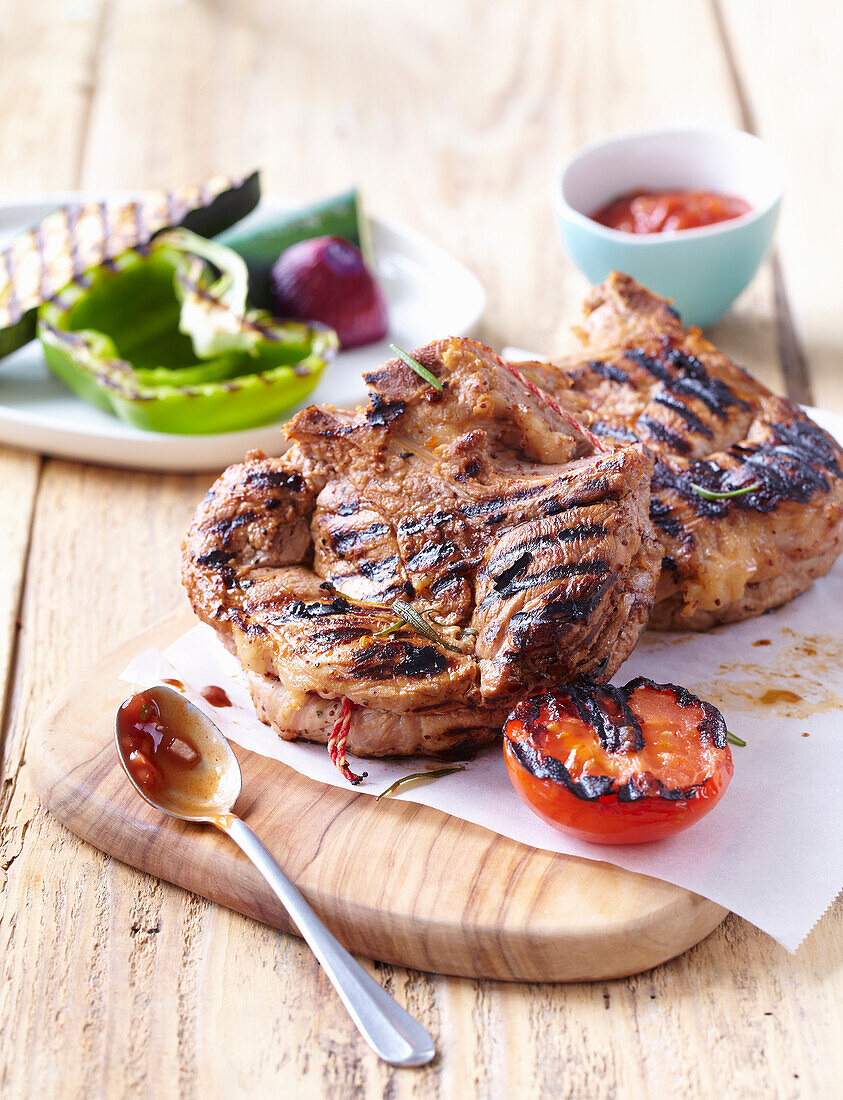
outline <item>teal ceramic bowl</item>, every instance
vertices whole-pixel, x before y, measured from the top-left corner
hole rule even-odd
[[[624,271],[652,290],[671,299],[685,323],[704,327],[716,323],[751,281],[771,243],[777,221],[784,185],[784,169],[777,155],[758,138],[739,130],[682,128],[639,131],[618,135],[584,146],[565,165],[554,182],[553,201],[557,227],[563,246],[577,267],[596,285],[613,270]],[[638,190],[675,190],[710,190],[744,198],[753,209],[741,217],[712,226],[638,236],[602,226],[588,216],[617,197]]]

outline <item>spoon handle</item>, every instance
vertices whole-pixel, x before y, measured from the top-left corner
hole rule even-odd
[[[361,1034],[369,1045],[383,1060],[394,1065],[413,1066],[426,1064],[435,1056],[435,1046],[431,1037],[363,968],[333,936],[293,884],[282,871],[271,854],[247,824],[230,813],[217,822],[219,828],[231,837],[266,880],[284,906],[325,971]]]

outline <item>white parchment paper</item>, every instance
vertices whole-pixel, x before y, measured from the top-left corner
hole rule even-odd
[[[683,685],[721,708],[730,730],[747,741],[746,748],[732,747],[736,773],[720,804],[696,826],[675,837],[645,845],[596,847],[555,832],[522,804],[509,783],[499,746],[483,751],[460,772],[407,789],[394,797],[433,807],[534,847],[606,862],[683,886],[736,912],[793,952],[843,887],[843,819],[838,751],[843,747],[843,559],[827,576],[790,604],[758,618],[699,634],[646,633],[614,682],[624,683],[638,675]],[[199,624],[162,653],[150,649],[136,656],[120,677],[133,685],[148,686],[168,676],[183,681],[189,698],[213,717],[228,738],[247,749],[278,760],[316,781],[347,787],[322,746],[283,741],[256,718],[238,661],[224,649],[210,628]],[[350,758],[353,769],[369,773],[357,790],[373,796],[407,773],[443,766],[429,760],[361,761]],[[210,683],[224,687],[234,706],[214,709],[198,693]],[[817,413],[815,418],[840,437],[843,418]]]

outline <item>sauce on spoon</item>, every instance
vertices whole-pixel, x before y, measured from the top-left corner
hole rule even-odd
[[[177,814],[200,815],[215,798],[226,762],[218,747],[204,735],[197,722],[186,728],[184,713],[170,713],[165,698],[155,695],[153,688],[135,694],[124,702],[118,710],[116,726],[119,746],[131,777],[143,793],[162,807]]]

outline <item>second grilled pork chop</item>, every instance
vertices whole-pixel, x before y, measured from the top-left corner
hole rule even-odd
[[[828,571],[843,547],[843,453],[837,443],[789,400],[777,396],[726,357],[694,328],[685,330],[667,302],[624,275],[614,273],[585,301],[584,351],[555,365],[521,364],[520,369],[583,416],[594,432],[624,444],[639,440],[655,455],[651,515],[664,549],[664,564],[651,625],[658,628],[703,630],[716,624],[742,620],[789,601]],[[706,499],[694,486],[714,494],[751,490],[725,499]]]
[[[332,700],[349,700],[360,708],[351,713],[348,748],[365,756],[440,751],[497,737],[508,706],[520,693],[583,675],[606,680],[628,655],[650,615],[661,554],[648,519],[650,460],[639,445],[596,454],[592,440],[545,396],[529,388],[491,352],[471,341],[452,339],[428,346],[414,354],[444,385],[439,393],[396,358],[366,378],[372,392],[369,410],[347,413],[323,406],[306,409],[288,425],[289,451],[279,459],[256,453],[224,473],[198,509],[184,547],[183,576],[196,612],[228,641],[252,675],[253,695],[260,711],[284,737],[328,740],[337,709]],[[398,598],[427,616],[441,642],[398,620],[390,605]]]

